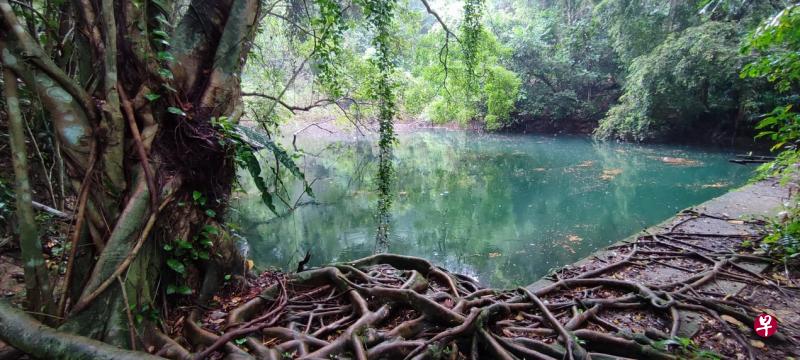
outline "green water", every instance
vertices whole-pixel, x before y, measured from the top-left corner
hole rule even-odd
[[[423,131],[400,136],[396,152],[397,178],[390,248],[391,252],[428,258],[450,270],[472,275],[486,285],[508,287],[528,284],[546,274],[549,269],[573,262],[600,248],[662,221],[682,209],[702,202],[743,184],[751,174],[753,168],[729,163],[730,153],[671,146],[648,146],[594,142],[589,139],[575,137],[483,135],[454,131]],[[375,172],[377,151],[369,141],[307,139],[300,145],[309,155],[299,160],[309,180],[316,179],[313,186],[318,205],[303,205],[289,215],[276,218],[262,205],[249,177],[242,175],[243,192],[233,203],[233,219],[241,225],[240,233],[249,241],[249,255],[260,269],[271,266],[292,270],[307,249],[311,251],[313,265],[368,256],[374,250],[376,189],[372,176]],[[663,157],[690,158],[690,164],[676,165],[663,162]]]

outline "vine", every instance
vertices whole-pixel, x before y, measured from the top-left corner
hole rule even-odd
[[[478,63],[477,57],[479,43],[482,30],[481,20],[483,9],[483,0],[465,0],[464,7],[464,16],[461,28],[462,33],[461,40],[462,49],[466,71],[468,90],[473,93],[476,89],[475,78],[475,69]]]
[[[392,59],[390,27],[396,4],[394,0],[364,0],[364,9],[369,23],[375,33],[372,43],[376,50],[375,56],[371,61],[380,73],[372,90],[372,96],[379,101],[379,151],[378,188],[379,196],[377,213],[378,223],[376,238],[376,252],[384,252],[388,250],[388,243],[390,212],[392,202],[391,187],[394,170],[392,160],[394,143],[396,139],[393,126],[393,120],[396,110],[396,101],[394,91],[394,85],[391,77],[395,69],[395,65]]]
[[[333,96],[337,98],[342,95],[342,91],[337,69],[337,64],[341,59],[343,34],[347,27],[342,12],[341,6],[335,0],[314,0],[318,7],[320,12],[319,17],[311,20],[314,31],[318,31],[322,34],[317,40],[315,37],[314,60],[314,64],[318,71],[317,78],[318,82]]]

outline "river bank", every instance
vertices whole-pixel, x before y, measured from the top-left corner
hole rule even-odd
[[[600,278],[644,286],[661,291],[671,290],[675,298],[688,296],[699,303],[712,308],[712,313],[700,308],[684,307],[670,308],[671,315],[627,310],[631,316],[621,317],[617,314],[592,314],[596,323],[631,332],[659,331],[669,338],[687,339],[697,351],[708,349],[730,358],[780,359],[798,355],[797,349],[789,342],[798,340],[800,324],[800,309],[795,300],[797,274],[764,258],[758,249],[758,243],[763,236],[764,220],[778,215],[792,194],[794,188],[780,185],[776,180],[764,180],[735,190],[683,211],[659,224],[598,251],[573,264],[563,267],[526,288],[534,292],[571,279]],[[778,319],[784,332],[780,341],[756,337],[753,330],[754,318],[738,310],[741,305],[753,307],[756,312],[769,314]]]
[[[234,337],[221,334],[250,332],[246,326],[261,329],[240,342],[255,357],[277,358],[286,353],[302,358],[345,356],[361,359],[395,358],[600,359],[789,359],[798,356],[800,321],[796,301],[799,291],[792,279],[797,277],[757,251],[766,223],[759,218],[775,215],[791,192],[773,181],[762,181],[733,191],[686,210],[659,225],[617,243],[526,288],[507,289],[484,288],[472,278],[454,273],[420,258],[385,253],[308,269],[291,274],[266,273],[259,296],[251,288],[247,295],[233,294],[236,306],[213,311],[200,324],[217,349]],[[779,331],[767,338],[757,336],[753,329],[762,313],[778,319]],[[234,347],[225,352],[242,352]],[[226,298],[221,304],[232,304]]]

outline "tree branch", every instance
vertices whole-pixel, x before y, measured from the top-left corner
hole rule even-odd
[[[457,35],[449,29],[449,28],[437,12],[433,10],[427,0],[420,0],[426,8],[427,12],[433,16],[442,27],[449,37],[450,36],[454,37],[457,41],[461,42],[460,41]]]
[[[282,106],[294,114],[297,111],[309,111],[317,107],[325,106],[336,103],[336,100],[328,99],[322,99],[318,100],[311,104],[306,106],[299,106],[291,105],[285,102],[277,97],[262,93],[250,92],[246,92],[242,93],[242,97],[258,97],[263,98],[274,101]]]

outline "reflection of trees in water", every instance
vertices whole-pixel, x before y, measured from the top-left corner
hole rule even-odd
[[[651,160],[659,152],[626,145],[590,143],[584,139],[543,139],[493,136],[477,139],[471,134],[459,132],[420,132],[402,137],[395,151],[397,174],[390,251],[428,258],[454,271],[475,275],[483,282],[497,286],[519,285],[543,275],[550,268],[571,262],[595,249],[665,217],[662,202],[689,205],[698,201],[698,193],[686,191],[677,200],[669,198],[671,180],[681,183],[702,175],[693,175]],[[362,257],[372,252],[374,243],[376,188],[374,181],[376,150],[368,141],[352,142],[316,143],[305,151],[317,155],[304,157],[301,163],[309,179],[317,179],[314,185],[316,200],[329,206],[307,205],[276,221],[257,199],[244,196],[236,207],[244,236],[251,240],[253,256],[258,264],[280,264],[291,270],[307,248],[313,253],[311,265]],[[702,176],[724,179],[730,173],[723,158],[719,158],[720,165]],[[603,169],[622,169],[615,178],[606,181],[600,178]],[[709,189],[703,196],[707,198],[725,189]]]

